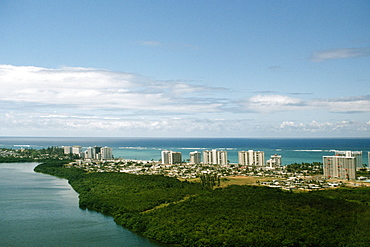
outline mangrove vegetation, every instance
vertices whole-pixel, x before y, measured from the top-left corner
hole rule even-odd
[[[299,193],[261,186],[234,185],[223,188],[210,186],[218,183],[218,178],[204,177],[200,183],[193,183],[159,175],[139,175],[109,172],[101,173],[89,173],[74,167],[64,168],[65,161],[53,161],[36,166],[35,171],[44,173],[68,179],[72,187],[79,193],[80,207],[100,212],[114,217],[116,223],[128,229],[164,243],[176,246],[369,246],[370,242],[370,188],[343,188]]]

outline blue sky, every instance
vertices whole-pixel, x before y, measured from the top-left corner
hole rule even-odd
[[[59,136],[204,137],[370,137],[370,1],[246,1],[169,1],[8,1],[0,2],[0,136]]]

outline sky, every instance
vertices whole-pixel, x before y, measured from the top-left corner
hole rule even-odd
[[[1,0],[0,8],[0,136],[81,137],[228,137],[261,138],[370,137],[370,2],[366,0],[306,0],[253,1],[249,0],[154,0],[107,1],[81,0],[50,1],[46,0]]]

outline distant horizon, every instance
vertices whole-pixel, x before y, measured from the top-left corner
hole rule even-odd
[[[368,161],[368,153],[370,150],[370,138],[239,138],[219,138],[215,137],[211,138],[186,138],[172,137],[168,138],[164,137],[0,137],[0,148],[14,148],[18,149],[23,148],[39,149],[54,146],[80,146],[84,148],[96,146],[102,147],[105,146],[113,148],[114,157],[122,157],[128,159],[138,159],[143,160],[160,159],[160,150],[170,150],[185,153],[192,151],[214,150],[212,149],[225,150],[228,152],[228,157],[231,162],[236,162],[238,153],[237,151],[246,150],[254,150],[265,151],[266,155],[280,154],[284,157],[283,163],[286,164],[297,162],[310,162],[322,160],[322,156],[330,154],[336,150],[346,151],[350,150],[355,151],[363,151],[363,159],[366,164]]]
[[[0,136],[0,138],[122,138],[143,139],[176,139],[370,139],[370,137],[172,137],[166,137],[146,136],[148,137],[142,136],[137,136],[133,137],[127,136],[117,136],[113,137],[107,136],[76,136],[74,137],[70,136],[64,137],[66,136]]]

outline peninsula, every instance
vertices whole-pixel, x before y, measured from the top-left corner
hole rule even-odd
[[[301,193],[286,192],[281,189],[258,186],[240,186],[234,185],[223,188],[210,189],[199,184],[160,175],[140,175],[112,172],[87,172],[75,167],[65,168],[65,161],[53,161],[36,166],[35,171],[66,178],[74,189],[80,194],[80,207],[100,212],[107,215],[113,216],[116,223],[131,230],[158,241],[176,246],[366,246],[370,241],[370,237],[368,233],[370,229],[370,188],[366,187],[354,188],[345,187],[333,190],[324,190]]]

